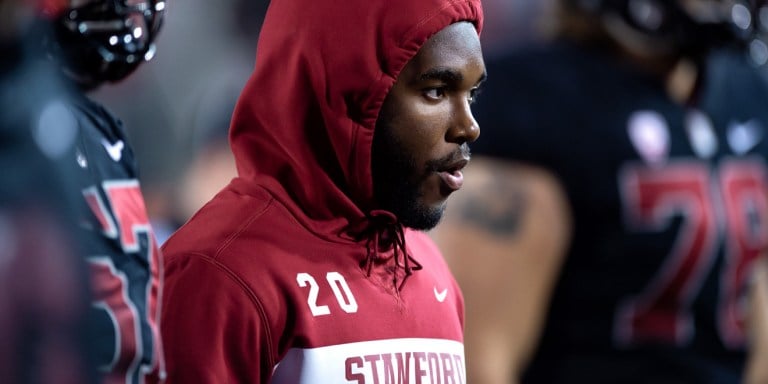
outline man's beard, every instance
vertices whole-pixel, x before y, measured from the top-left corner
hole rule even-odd
[[[428,169],[419,169],[414,158],[404,149],[402,143],[392,135],[392,131],[385,120],[376,126],[372,148],[372,170],[374,194],[378,207],[394,214],[404,226],[419,230],[429,230],[436,226],[442,217],[445,207],[445,203],[436,208],[425,205],[422,201],[423,194],[421,190],[421,184],[432,172]]]

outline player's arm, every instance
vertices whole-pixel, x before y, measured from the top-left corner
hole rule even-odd
[[[432,234],[449,263],[463,291],[466,304],[466,321],[465,342],[467,354],[467,380],[475,384],[516,382],[536,346],[548,306],[550,297],[570,235],[570,221],[566,199],[558,183],[551,174],[540,169],[477,157],[466,170],[465,187],[450,200],[446,217]]]
[[[750,288],[749,299],[749,306],[750,310],[748,320],[749,344],[749,357],[745,374],[745,378],[744,382],[747,384],[763,384],[768,383],[768,255],[763,254],[754,271],[755,275],[754,281]]]

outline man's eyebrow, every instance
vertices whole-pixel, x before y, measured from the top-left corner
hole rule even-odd
[[[419,80],[422,81],[437,80],[448,83],[449,82],[457,83],[464,80],[464,76],[458,71],[448,68],[433,68],[425,72],[420,75]],[[487,72],[484,71],[481,76],[476,83],[478,85],[484,82],[487,78]]]
[[[437,80],[445,82],[460,82],[464,79],[463,75],[459,72],[455,70],[448,68],[433,68],[428,70],[420,75],[419,80],[422,81]]]

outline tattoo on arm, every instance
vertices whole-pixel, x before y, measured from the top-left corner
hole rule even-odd
[[[508,177],[492,177],[481,187],[464,196],[466,199],[459,209],[461,219],[468,224],[477,226],[487,230],[496,235],[510,236],[516,234],[520,229],[525,212],[528,198],[524,186],[518,181]]]

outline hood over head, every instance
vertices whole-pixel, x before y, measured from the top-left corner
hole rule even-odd
[[[483,18],[480,0],[357,0],[347,1],[325,0],[272,0],[259,38],[255,70],[243,91],[234,113],[230,136],[239,176],[232,186],[242,191],[258,186],[266,188],[306,227],[315,233],[336,236],[355,228],[363,228],[375,210],[371,166],[371,151],[375,126],[380,108],[402,69],[430,37],[449,25],[461,21],[470,21],[480,32]]]

